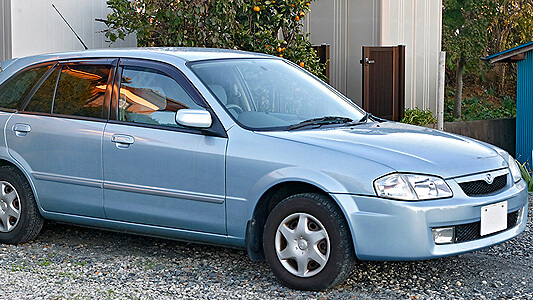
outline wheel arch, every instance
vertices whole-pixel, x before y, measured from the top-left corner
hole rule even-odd
[[[38,196],[35,189],[34,182],[32,181],[30,176],[26,169],[16,162],[17,161],[7,159],[4,157],[0,157],[0,167],[5,166],[12,166],[16,168],[21,171],[25,178],[28,182],[31,188],[38,208],[42,216],[42,209],[39,200]]]
[[[277,183],[264,192],[257,203],[254,210],[252,218],[247,224],[245,239],[247,251],[251,260],[257,261],[265,259],[262,242],[264,227],[269,214],[276,205],[286,198],[297,194],[308,193],[315,193],[323,195],[327,197],[340,209],[349,228],[352,239],[352,243],[355,247],[352,227],[349,221],[348,215],[345,209],[334,194],[330,194],[320,187],[312,183],[294,180]]]

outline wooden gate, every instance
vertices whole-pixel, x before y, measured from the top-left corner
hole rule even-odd
[[[325,64],[325,68],[323,71],[324,76],[328,79],[325,81],[329,83],[330,73],[330,68],[329,64],[330,60],[330,45],[325,43],[324,43],[320,45],[314,45],[312,46],[315,51],[316,51],[319,58],[319,61],[321,64]]]
[[[405,45],[393,46],[373,47],[363,46],[363,56],[361,62],[362,66],[363,80],[363,109],[379,117],[395,121],[400,121],[404,114],[405,102]]]

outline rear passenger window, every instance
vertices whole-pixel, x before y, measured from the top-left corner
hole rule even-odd
[[[99,65],[65,65],[62,69],[58,84],[55,98],[53,102],[52,113],[57,114],[79,116],[97,118],[101,118],[104,104],[104,97],[111,68],[111,66]]]
[[[179,126],[175,121],[175,112],[180,109],[187,108],[202,109],[202,107],[196,104],[180,85],[174,79],[162,72],[152,69],[141,68],[130,66],[125,66],[122,74],[119,105],[119,120],[123,121],[146,124],[161,125],[175,127]]]
[[[0,86],[0,108],[18,109],[22,102],[28,95],[32,88],[52,65],[45,65],[24,70],[14,75]]]
[[[101,118],[104,105],[104,99],[111,66],[101,65],[65,65],[54,70],[42,84],[33,96],[24,111],[58,114],[96,118]]]

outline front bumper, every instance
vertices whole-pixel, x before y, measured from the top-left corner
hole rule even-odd
[[[352,233],[356,255],[360,260],[410,260],[427,259],[459,254],[491,246],[508,240],[520,234],[526,227],[528,208],[527,188],[525,182],[521,181],[502,191],[491,195],[475,197],[469,197],[462,193],[455,193],[453,198],[424,201],[399,201],[367,196],[363,196],[334,194],[345,210]],[[495,234],[469,241],[457,243],[440,245],[435,244],[432,233],[432,228],[455,226],[481,221],[481,207],[502,201],[508,201],[508,214],[523,208],[523,212],[519,217],[515,226]],[[461,190],[455,182],[449,183],[453,191]]]

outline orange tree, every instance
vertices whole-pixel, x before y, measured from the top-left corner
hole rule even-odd
[[[106,2],[112,11],[104,21],[108,28],[105,31],[106,37],[112,42],[124,38],[127,34],[136,33],[139,46],[160,46],[226,48],[265,53],[286,58],[305,68],[314,74],[323,78],[324,65],[320,63],[317,55],[308,39],[308,35],[302,32],[302,21],[310,11],[310,0],[110,0]]]

